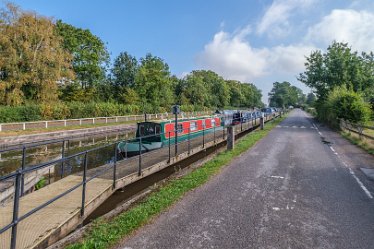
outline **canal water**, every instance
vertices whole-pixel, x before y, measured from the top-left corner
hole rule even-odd
[[[125,131],[98,134],[90,137],[82,137],[68,140],[65,142],[64,155],[66,156],[73,155],[80,152],[109,144],[115,142],[134,138],[135,134],[135,130],[127,130]],[[57,143],[39,146],[26,149],[25,158],[25,168],[34,166],[41,163],[62,158],[63,145],[62,141]],[[22,166],[22,149],[20,148],[19,150],[1,153],[0,154],[0,176],[3,176],[13,172]],[[89,168],[92,168],[103,165],[111,161],[114,155],[114,145],[113,145],[88,153]],[[63,166],[63,171],[60,165],[56,165],[55,169],[52,170],[53,174],[51,177],[61,176],[61,172],[65,175],[81,171],[83,166],[84,156],[80,156],[67,161]]]

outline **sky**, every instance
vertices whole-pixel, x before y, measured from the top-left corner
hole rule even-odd
[[[304,71],[305,56],[309,56],[312,51],[319,50],[325,51],[333,41],[346,42],[356,51],[374,51],[374,1],[370,0],[212,0],[157,0],[105,0],[70,0],[58,1],[36,0],[14,0],[13,2],[25,10],[32,10],[44,16],[52,17],[81,28],[88,29],[105,42],[112,60],[121,52],[127,52],[139,59],[149,53],[163,59],[169,66],[172,73],[179,77],[183,77],[193,70],[212,70],[227,79],[255,84],[263,92],[263,101],[267,104],[267,95],[275,81],[287,81],[300,88],[306,93],[310,92],[309,88],[297,81],[297,76]]]

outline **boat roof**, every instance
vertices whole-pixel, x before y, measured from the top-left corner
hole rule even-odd
[[[149,123],[163,124],[166,123],[172,123],[176,120],[174,119],[163,119],[161,120],[152,120],[140,122],[138,122],[138,124]],[[179,119],[178,117],[178,122],[183,122],[188,121],[199,120],[209,118],[213,118],[218,116],[201,116],[199,117],[183,118]]]

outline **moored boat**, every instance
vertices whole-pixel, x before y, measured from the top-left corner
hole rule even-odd
[[[190,139],[192,139],[198,136],[202,136],[203,134],[212,132],[221,128],[221,119],[218,117],[201,117],[197,118],[183,119],[178,120],[177,126],[176,128],[174,120],[152,121],[141,122],[137,124],[136,138],[128,141],[120,142],[117,147],[119,152],[125,158],[144,153],[164,147],[170,144],[175,144],[176,138],[176,130],[177,132],[177,143]]]

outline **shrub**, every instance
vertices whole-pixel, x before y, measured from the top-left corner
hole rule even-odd
[[[356,123],[366,123],[370,119],[371,113],[369,104],[365,102],[360,94],[350,90],[348,90],[344,87],[337,87],[330,93],[326,101],[319,101],[316,103],[317,115],[320,120],[329,124],[333,127],[338,127],[338,119],[341,118]]]

